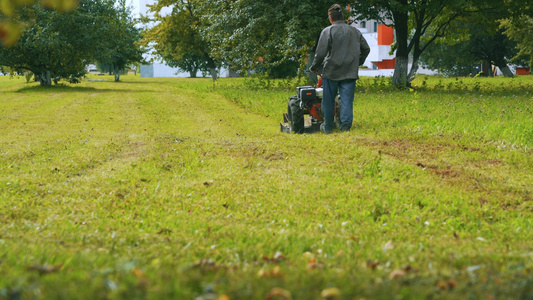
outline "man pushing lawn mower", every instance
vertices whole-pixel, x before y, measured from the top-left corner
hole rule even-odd
[[[341,5],[335,4],[328,9],[328,15],[331,25],[322,30],[317,46],[313,62],[309,70],[321,76],[323,89],[315,89],[311,87],[301,87],[297,88],[298,95],[289,98],[288,112],[285,119],[290,125],[290,130],[297,133],[304,133],[303,114],[309,112],[314,122],[320,122],[323,115],[323,121],[320,125],[320,130],[327,135],[336,127],[334,115],[338,115],[337,123],[341,132],[349,131],[353,122],[353,105],[356,81],[359,77],[358,74],[359,66],[363,64],[370,51],[368,44],[358,29],[345,23]],[[337,91],[339,95],[338,106],[336,102]],[[322,101],[318,104],[321,95]]]

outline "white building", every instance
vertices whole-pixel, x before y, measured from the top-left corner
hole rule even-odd
[[[395,53],[391,53],[391,46],[394,41],[394,29],[375,20],[355,21],[351,25],[359,29],[369,45],[371,49],[370,53],[364,65],[366,68],[360,69],[359,74],[361,76],[393,76],[395,63]],[[416,74],[436,74],[436,72],[428,69],[419,68]]]
[[[391,50],[391,46],[394,40],[394,32],[393,28],[389,27],[374,20],[366,20],[362,21],[357,21],[352,23],[351,25],[359,29],[370,46],[371,50],[363,66],[367,68],[361,68],[359,72],[360,76],[392,76],[394,71],[395,59],[394,54],[388,54]]]

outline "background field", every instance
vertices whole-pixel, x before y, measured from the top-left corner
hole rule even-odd
[[[149,79],[127,76],[117,84],[106,77],[92,77],[110,81],[85,81],[80,84],[42,88],[19,79],[0,78],[0,298],[13,299],[318,299],[328,296],[345,299],[533,299],[533,77],[468,79],[417,77],[415,90],[401,91],[391,88],[386,78],[360,79],[355,102],[355,129],[349,133],[290,135],[278,132],[288,96],[294,94],[289,82],[221,78],[214,87],[209,79]]]

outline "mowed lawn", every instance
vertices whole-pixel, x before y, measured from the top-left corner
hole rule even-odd
[[[163,78],[149,79],[128,75],[117,84],[108,77],[94,77],[79,84],[42,88],[21,78],[0,77],[0,299],[470,299],[533,299],[533,78],[438,78],[418,76],[414,90],[400,91],[390,87],[386,78],[365,78],[359,81],[355,104],[355,128],[349,133],[291,135],[280,133],[279,124],[293,90],[284,88],[289,82],[221,78],[214,87],[210,79]]]

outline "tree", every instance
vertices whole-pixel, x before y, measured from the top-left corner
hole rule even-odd
[[[471,33],[471,37],[468,44],[470,45],[469,52],[476,57],[488,63],[498,66],[502,72],[506,77],[513,77],[513,74],[507,64],[508,59],[512,58],[516,53],[516,43],[510,40],[504,33],[504,29],[492,29],[489,27],[484,27],[474,23]]]
[[[85,64],[90,56],[93,46],[98,43],[97,25],[93,24],[95,19],[91,12],[92,5],[97,5],[92,1],[82,1],[77,9],[68,13],[59,13],[55,11],[45,9],[39,6],[24,7],[21,12],[21,18],[31,14],[35,19],[31,26],[26,27],[18,43],[11,47],[0,48],[0,65],[8,66],[19,72],[30,71],[37,75],[40,79],[41,85],[51,85],[52,78],[61,77],[65,78],[79,76],[84,69]]]
[[[490,65],[497,65],[506,77],[512,77],[513,75],[507,64],[508,60],[516,54],[516,43],[509,40],[507,36],[503,33],[504,30],[499,28],[499,22],[496,16],[502,16],[502,11],[491,10],[483,13],[478,13],[455,20],[452,24],[448,32],[448,36],[442,39],[439,43],[431,45],[423,56],[423,61],[426,66],[457,75],[464,75],[469,74],[471,68],[474,63],[478,64],[481,62],[487,66],[486,75],[493,76]]]
[[[0,65],[8,66],[18,72],[30,71],[37,75],[42,85],[51,85],[52,79],[79,77],[84,74],[87,63],[96,59],[98,53],[112,53],[108,49],[115,39],[118,39],[110,28],[116,25],[101,16],[109,16],[114,4],[112,0],[81,0],[76,9],[66,13],[60,13],[56,11],[43,8],[37,5],[21,8],[20,15],[21,20],[31,15],[33,22],[25,28],[19,42],[11,47],[0,47]]]
[[[202,19],[199,10],[199,5],[201,1],[195,0],[183,1],[185,0],[162,0],[157,2],[149,9],[153,14],[153,18],[145,18],[145,22],[153,22],[154,26],[149,28],[144,31],[144,45],[151,45],[154,49],[154,54],[162,58],[169,66],[178,68],[190,73],[190,77],[196,77],[197,72],[209,73],[216,79],[217,70],[220,66],[220,62],[213,58],[211,54],[211,48],[209,42],[205,39],[200,30],[205,24],[206,20]],[[172,11],[168,14],[164,13],[168,9]]]
[[[429,69],[437,70],[447,76],[467,76],[473,73],[472,71],[475,65],[479,65],[480,61],[469,52],[469,44],[465,42],[460,42],[451,44],[441,41],[437,41],[425,50],[420,59],[421,65]]]
[[[140,29],[136,27],[129,8],[125,4],[125,0],[119,0],[115,6],[111,2],[107,3],[106,15],[100,15],[100,19],[104,25],[100,30],[104,31],[104,36],[113,38],[101,41],[94,57],[99,65],[106,65],[114,76],[117,83],[120,79],[120,75],[126,66],[139,62],[143,60],[142,55],[143,51],[138,44],[142,38]]]
[[[394,27],[396,35],[395,47],[396,53],[396,61],[393,82],[397,87],[410,86],[410,82],[414,79],[419,65],[419,59],[423,52],[439,37],[443,37],[451,22],[458,17],[464,12],[468,2],[467,0],[450,0],[446,1],[436,0],[425,0],[421,1],[409,0],[376,0],[372,1],[356,1],[352,6],[359,14],[358,19],[372,18],[376,19],[390,26]],[[412,65],[410,70],[408,70],[409,56],[412,56]]]
[[[210,20],[200,30],[211,46],[211,53],[217,60],[226,62],[230,69],[246,71],[260,67],[271,73],[279,66],[295,61],[303,65],[309,52],[316,42],[322,29],[330,24],[327,18],[327,10],[333,3],[338,3],[342,6],[346,6],[350,1],[321,0],[281,0],[261,1],[239,0],[200,1],[200,12],[203,20]]]

